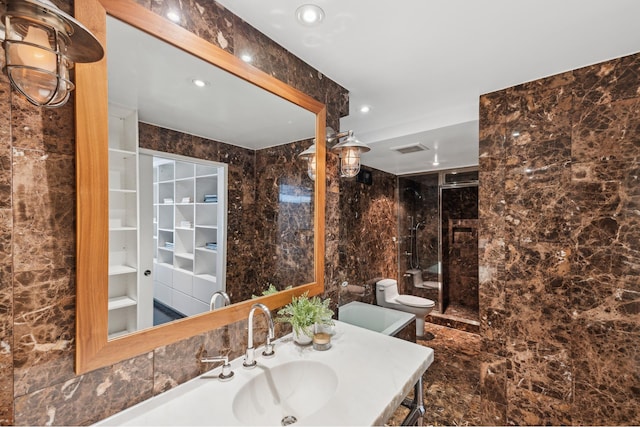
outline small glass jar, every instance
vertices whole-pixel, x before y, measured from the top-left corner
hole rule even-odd
[[[314,333],[313,340],[313,349],[320,351],[328,350],[331,346],[331,335],[324,332]]]

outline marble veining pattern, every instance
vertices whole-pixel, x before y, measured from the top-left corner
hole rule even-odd
[[[340,179],[340,221],[339,266],[341,270],[341,281],[346,279],[350,284],[363,286],[377,278],[397,278],[397,204],[396,193],[397,181],[395,176],[376,170],[372,170],[372,185],[360,184],[354,179]],[[369,286],[372,300],[366,302],[375,302],[375,287]]]
[[[631,425],[640,423],[638,392],[640,357],[640,306],[637,208],[640,201],[637,178],[640,134],[640,55],[632,55],[482,96],[480,102],[480,288],[482,355],[481,377],[485,379],[481,403],[484,424],[550,424]]]
[[[0,78],[0,117],[4,118],[0,127],[0,220],[2,226],[0,264],[0,425],[87,424],[106,417],[196,375],[204,368],[196,363],[202,351],[227,352],[234,358],[240,355],[246,342],[246,322],[225,327],[195,339],[196,344],[189,340],[77,377],[73,371],[75,345],[75,164],[74,107],[73,96],[65,107],[54,109],[37,109],[10,89],[7,79],[3,74]],[[252,29],[249,25],[214,2],[139,0],[141,5],[157,13],[176,7],[183,13],[182,26],[236,54],[236,40],[241,39],[244,47],[260,41],[254,48],[261,52],[259,68],[276,74],[288,83],[327,104],[327,124],[337,129],[339,118],[348,113],[348,92]],[[213,141],[205,145],[174,135],[159,146],[180,148],[183,152],[218,161],[231,161],[230,182],[241,182],[240,177],[248,172],[254,173],[255,167],[246,168],[249,157],[239,152],[221,154],[221,147]],[[251,211],[255,206],[255,192],[246,193],[239,186],[234,198],[238,212]],[[72,15],[74,5],[69,0],[54,0],[55,5]],[[336,160],[333,154],[330,158],[329,177],[337,183]],[[243,283],[255,283],[257,276],[242,275]],[[285,333],[287,328],[278,326],[279,335]]]

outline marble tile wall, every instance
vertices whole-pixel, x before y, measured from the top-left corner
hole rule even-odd
[[[480,234],[481,388],[483,423],[492,424],[636,425],[640,423],[639,375],[640,367],[640,272],[638,210],[640,195],[638,182],[640,138],[640,55],[632,55],[484,95],[480,99]]]
[[[308,176],[305,162],[296,157],[313,143],[309,140],[260,150],[256,154],[256,200],[255,211],[257,220],[255,228],[258,233],[254,242],[261,242],[266,255],[259,261],[260,268],[257,269],[258,284],[272,283],[280,290],[288,286],[314,281],[314,228],[313,219],[314,207],[313,203],[314,183]],[[250,266],[256,262],[249,257],[245,262],[245,266]]]
[[[75,171],[74,108],[73,99],[61,109],[42,109],[34,107],[23,98],[12,92],[6,78],[2,74],[0,83],[0,225],[0,425],[86,424],[99,420],[195,376],[206,368],[197,363],[204,350],[214,354],[229,352],[232,357],[239,356],[246,343],[246,322],[240,322],[80,376],[73,372],[75,347]],[[240,47],[255,48],[256,66],[327,104],[328,124],[337,129],[339,117],[348,114],[348,92],[262,35],[213,1],[148,1],[139,2],[157,13],[174,6],[183,13],[183,26],[238,56]],[[337,250],[338,218],[327,216],[327,294],[336,293],[335,277]],[[333,155],[330,159],[328,206],[337,210],[338,197],[336,160]],[[55,4],[68,13],[74,13],[71,0],[54,0]],[[279,326],[280,334],[287,331]]]
[[[340,182],[339,205],[339,258],[340,278],[352,285],[365,286],[365,294],[361,301],[375,304],[375,282],[381,278],[397,278],[397,238],[398,234],[397,217],[397,180],[395,176],[379,170],[369,168],[372,174],[372,185],[361,184],[354,179],[341,178]]]

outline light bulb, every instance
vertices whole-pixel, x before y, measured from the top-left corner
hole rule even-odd
[[[360,169],[360,152],[359,148],[355,147],[348,147],[343,149],[341,159],[341,170],[342,176],[347,177],[354,177],[359,173]]]
[[[18,61],[16,61],[17,65],[24,65],[33,67],[50,72],[55,72],[56,68],[56,55],[53,51],[46,50],[50,45],[47,31],[39,27],[34,26],[30,26],[22,42],[30,43],[43,47],[38,47],[25,44],[20,44],[15,46],[15,51]]]
[[[348,148],[347,148],[343,151],[344,155],[344,162],[346,165],[353,166],[359,163],[360,154],[360,150],[356,147],[350,147]]]

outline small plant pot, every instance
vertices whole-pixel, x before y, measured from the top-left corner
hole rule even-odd
[[[311,344],[312,342],[312,336],[302,333],[297,333],[294,329],[293,334],[293,339],[295,343],[301,346],[307,346]]]

